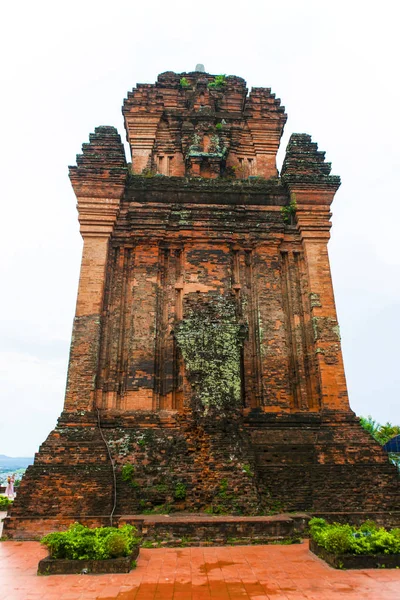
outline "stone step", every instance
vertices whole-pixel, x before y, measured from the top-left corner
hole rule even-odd
[[[156,546],[185,546],[271,543],[299,538],[304,532],[310,516],[304,512],[294,514],[283,514],[271,516],[261,516],[245,517],[226,515],[213,516],[204,514],[162,515],[123,515],[118,518],[119,525],[129,523],[137,528],[145,544]]]

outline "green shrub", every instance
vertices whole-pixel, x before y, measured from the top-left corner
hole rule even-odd
[[[223,127],[222,125],[223,124],[219,122],[219,124],[218,122],[215,126],[215,128],[217,131],[221,131]]]
[[[8,498],[9,497],[4,496],[0,496],[0,510],[2,511],[6,511],[12,503],[13,501]]]
[[[309,520],[308,526],[310,530],[319,530],[326,527],[327,525],[325,519],[315,517]]]
[[[281,207],[281,212],[283,219],[286,224],[290,224],[291,223],[293,218],[296,213],[297,208],[297,204],[295,199],[292,199],[289,204],[290,205]]]
[[[186,77],[182,77],[180,80],[180,84],[183,88],[187,88],[190,87],[190,83]]]
[[[354,537],[352,548],[352,552],[356,554],[395,554],[400,553],[400,537],[395,530],[394,535],[392,531],[388,531],[383,528],[380,528],[372,532],[361,532],[360,537]]]
[[[130,525],[125,525],[118,529],[111,527],[103,527],[91,529],[78,523],[71,525],[67,531],[50,533],[41,539],[41,543],[47,547],[52,558],[76,560],[101,559],[113,558],[130,555],[134,546],[139,543],[139,539],[133,535],[137,532],[136,528]]]
[[[310,533],[311,537],[318,543],[322,545],[321,541],[323,537],[324,531],[327,526],[326,521],[322,518],[318,518],[314,517],[309,521],[308,526]]]
[[[323,540],[324,538],[324,547],[330,552],[337,554],[344,554],[351,550],[352,544],[352,535],[353,531],[350,525],[338,525],[330,527],[324,529]]]
[[[400,529],[394,529],[389,531],[383,528],[379,528],[374,521],[367,521],[358,528],[345,524],[343,525],[336,523],[329,525],[322,519],[315,518],[310,520],[309,525],[311,537],[321,546],[330,552],[340,555],[346,553],[364,555],[389,554],[395,554],[400,553]]]
[[[391,530],[391,534],[395,537],[400,539],[400,528],[396,528]]]
[[[219,89],[223,88],[226,84],[226,75],[216,75],[213,81],[208,83],[208,88],[211,89]]]

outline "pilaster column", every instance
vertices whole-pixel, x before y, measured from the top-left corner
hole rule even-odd
[[[350,411],[341,349],[340,334],[335,304],[327,246],[330,236],[330,206],[340,183],[339,177],[330,176],[330,164],[324,161],[325,153],[319,152],[316,144],[311,142],[311,137],[304,134],[294,134],[290,139],[282,172],[283,178],[290,192],[291,203],[296,212],[296,223],[301,236],[304,253],[309,286],[309,297],[311,317],[313,347],[322,411]]]
[[[111,127],[98,127],[90,137],[90,144],[83,144],[83,154],[77,157],[78,167],[70,167],[70,179],[78,201],[77,206],[79,215],[80,231],[84,241],[75,318],[73,327],[64,410],[69,411],[88,411],[93,410],[99,356],[103,302],[109,241],[119,212],[120,201],[123,195],[127,173],[124,151],[117,131]]]

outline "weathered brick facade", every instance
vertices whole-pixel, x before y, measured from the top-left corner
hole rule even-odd
[[[11,537],[30,537],[78,519],[95,524],[152,509],[256,515],[279,509],[344,514],[356,519],[368,513],[383,521],[398,521],[399,478],[384,452],[361,428],[349,406],[327,248],[330,226],[330,206],[340,182],[309,135],[295,134],[290,138],[282,171],[278,178],[276,155],[286,119],[284,109],[269,89],[255,88],[248,95],[244,80],[235,76],[220,80],[201,72],[178,74],[169,72],[160,75],[156,84],[138,85],[124,102],[123,111],[133,165],[127,165],[119,134],[111,127],[98,127],[70,172],[84,244],[64,410],[54,431],[49,435],[26,474],[4,530]]]

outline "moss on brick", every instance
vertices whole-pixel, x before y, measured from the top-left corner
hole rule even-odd
[[[234,303],[228,298],[223,296],[216,295],[208,297],[206,301],[190,305],[184,318],[175,329],[175,335],[184,360],[193,392],[192,400],[195,409],[205,414],[214,411],[223,413],[239,406],[241,398],[240,353],[243,342],[242,329],[236,318]]]

